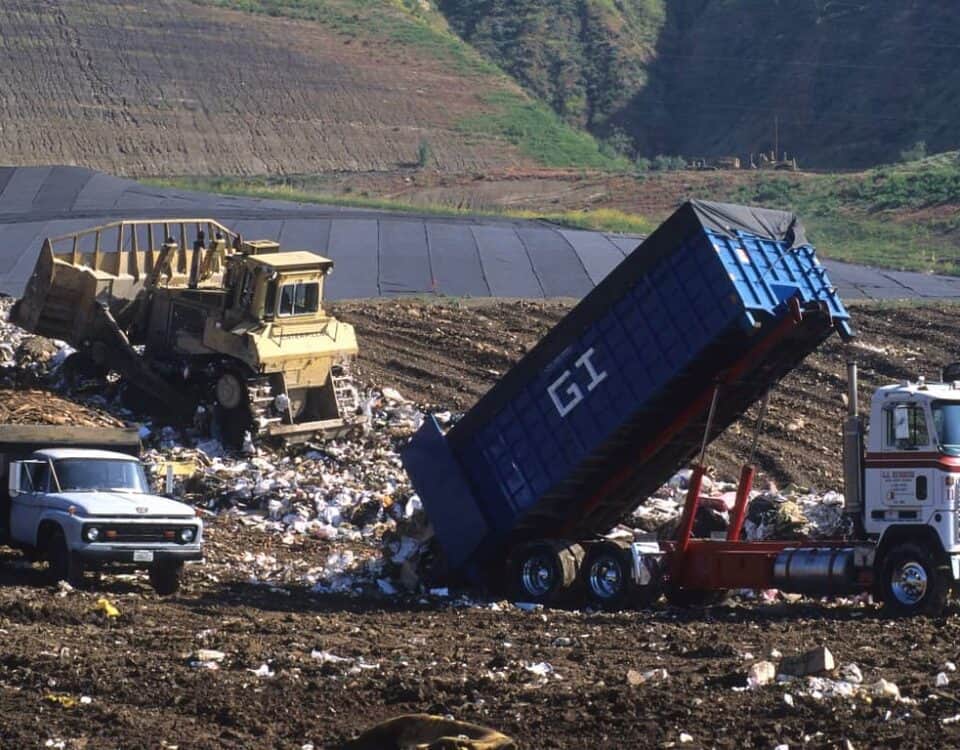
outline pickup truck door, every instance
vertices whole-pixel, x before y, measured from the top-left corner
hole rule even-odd
[[[39,519],[47,505],[46,498],[50,483],[50,467],[46,461],[26,461],[21,463],[21,492],[11,498],[10,531],[11,539],[22,544],[35,545]]]

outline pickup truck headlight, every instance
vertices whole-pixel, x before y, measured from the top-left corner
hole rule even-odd
[[[100,538],[101,533],[99,528],[95,526],[89,526],[84,529],[83,534],[85,541],[90,542],[97,542]]]
[[[196,527],[185,527],[179,530],[178,535],[179,541],[182,543],[191,543],[196,537]]]

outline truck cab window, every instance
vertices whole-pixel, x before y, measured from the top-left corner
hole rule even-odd
[[[319,308],[319,282],[296,282],[291,284],[284,284],[281,288],[280,301],[278,314],[284,316],[316,313]]]
[[[937,441],[941,450],[947,455],[960,456],[960,402],[942,401],[934,401],[932,405],[932,415]]]
[[[929,445],[929,435],[926,422],[926,416],[922,405],[910,403],[891,404],[885,409],[886,435],[885,444],[887,448],[897,450],[913,450]]]

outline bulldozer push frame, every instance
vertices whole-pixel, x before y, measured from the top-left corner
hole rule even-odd
[[[183,421],[212,418],[212,430],[230,444],[239,445],[248,434],[293,441],[345,433],[357,409],[357,396],[350,370],[358,349],[353,327],[328,314],[322,306],[324,281],[333,268],[333,261],[309,250],[283,251],[271,240],[248,241],[213,218],[122,220],[46,239],[23,296],[11,313],[11,320],[31,332],[67,341],[77,350],[65,367],[68,377],[119,374],[126,403],[160,417]]]

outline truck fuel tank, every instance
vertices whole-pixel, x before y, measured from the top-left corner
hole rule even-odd
[[[773,586],[787,592],[819,595],[834,594],[851,594],[864,590],[857,580],[857,551],[852,547],[847,548],[829,547],[821,548],[805,547],[784,549],[775,557],[773,582]]]

